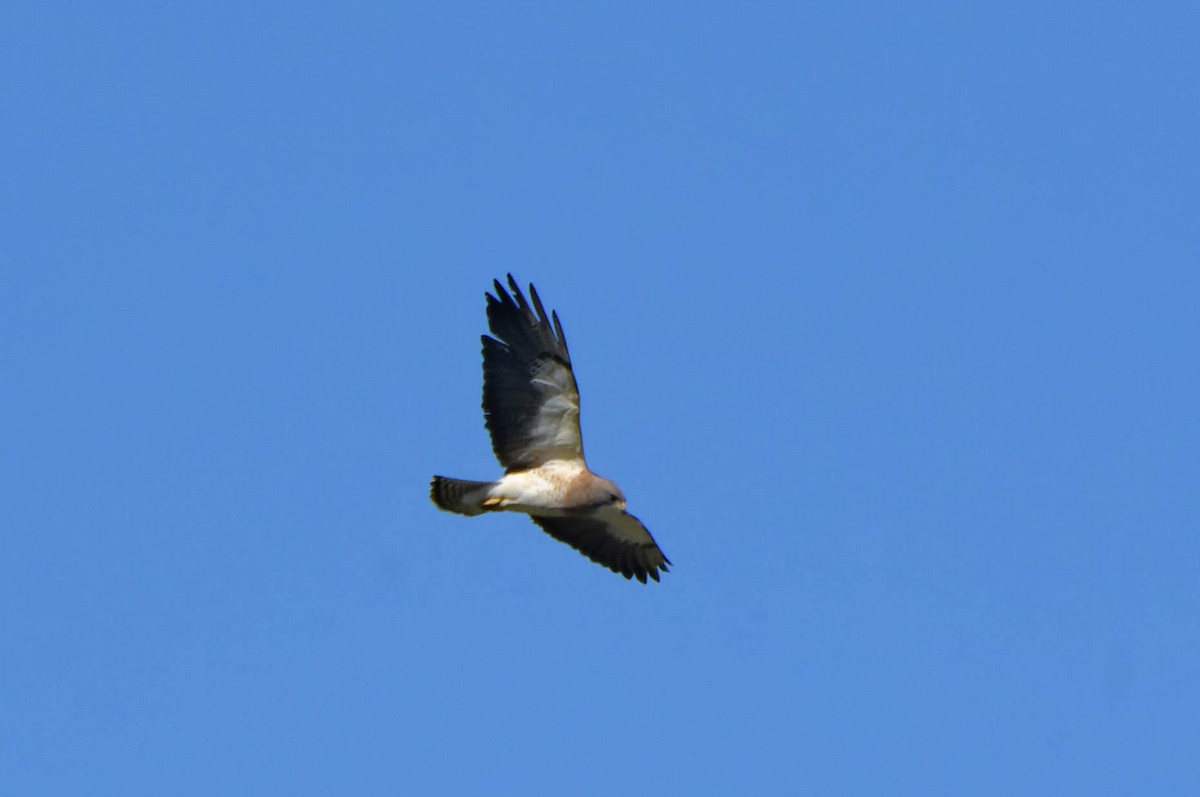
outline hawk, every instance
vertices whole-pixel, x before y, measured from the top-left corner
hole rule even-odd
[[[644,525],[626,510],[625,496],[615,483],[590,472],[584,458],[579,421],[579,395],[563,330],[556,312],[548,315],[532,283],[528,302],[511,274],[507,275],[511,295],[497,279],[494,283],[496,295],[486,294],[490,336],[482,335],[483,373],[483,411],[495,454],[506,473],[497,481],[471,481],[434,475],[431,485],[431,499],[442,510],[470,516],[501,510],[528,514],[547,534],[573,547],[593,561],[629,578],[658,580],[670,563]]]

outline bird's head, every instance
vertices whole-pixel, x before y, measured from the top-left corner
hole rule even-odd
[[[603,507],[612,507],[619,511],[625,511],[626,507],[626,500],[624,494],[616,484],[608,480],[598,477],[596,487],[598,501],[596,503]]]

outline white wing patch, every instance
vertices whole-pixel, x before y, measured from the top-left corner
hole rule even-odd
[[[553,360],[546,359],[539,362],[535,368],[532,383],[543,397],[543,402],[538,411],[533,430],[539,448],[558,450],[566,449],[576,452],[582,459],[582,449],[579,422],[579,404],[573,377],[570,370]]]

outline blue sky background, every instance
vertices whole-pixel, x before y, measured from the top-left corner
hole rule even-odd
[[[1200,102],[1200,14],[1194,4],[256,4],[9,5],[1,24],[0,517],[0,791],[6,794],[517,794],[1192,795],[1200,791],[1200,422]],[[617,481],[676,565],[658,586],[625,582],[513,516],[466,519],[437,512],[426,497],[431,473],[483,478],[498,473],[479,412],[483,291],[510,270],[560,312],[577,366],[589,464]]]

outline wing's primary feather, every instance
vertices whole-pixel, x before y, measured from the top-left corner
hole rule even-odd
[[[484,370],[483,406],[485,421],[498,460],[509,471],[536,467],[552,459],[583,459],[579,422],[579,396],[564,336],[556,314],[552,316],[553,326],[535,289],[530,285],[531,306],[510,273],[508,279],[511,295],[499,281],[494,281],[496,295],[487,294],[487,315],[492,336],[482,335]]]
[[[658,582],[660,570],[667,573],[670,563],[646,528],[635,516],[622,512],[618,514],[572,516],[532,516],[533,520],[554,538],[570,545],[592,560],[627,578],[636,578],[644,584],[648,577]]]

